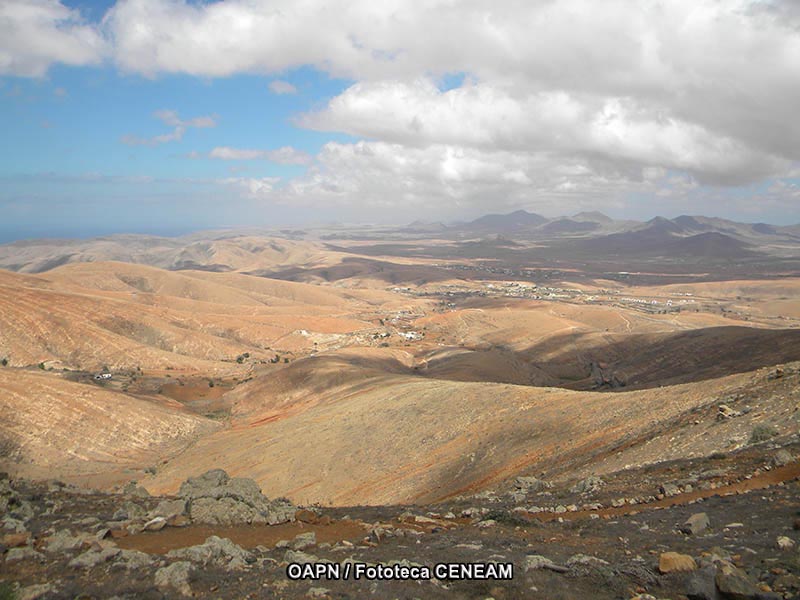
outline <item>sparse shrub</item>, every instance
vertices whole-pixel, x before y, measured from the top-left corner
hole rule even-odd
[[[285,364],[289,363],[289,359],[290,358],[284,357],[283,361]]]
[[[749,443],[753,444],[766,441],[778,435],[778,431],[773,426],[765,424],[758,424],[753,429]]]
[[[726,458],[727,458],[727,454],[723,452],[717,451],[709,455],[709,459],[714,460],[722,460]]]
[[[208,386],[209,388],[213,388],[215,385],[213,380],[209,380],[208,382]]]
[[[40,362],[38,365],[38,368],[42,370],[45,370],[45,366],[44,362]]]
[[[3,581],[4,582],[0,582],[0,600],[14,600],[18,597],[15,591],[12,583]]]
[[[0,364],[4,367],[8,365],[8,359],[6,358],[2,358],[4,359],[0,360]]]

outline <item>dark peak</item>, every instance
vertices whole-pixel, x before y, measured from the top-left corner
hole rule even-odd
[[[514,228],[535,226],[547,222],[546,218],[535,213],[530,213],[521,209],[508,214],[488,214],[473,221],[467,225],[482,228]]]
[[[754,223],[751,228],[755,232],[761,234],[774,235],[778,233],[777,228],[771,225],[764,223]]]
[[[586,221],[598,223],[609,223],[614,220],[603,213],[598,211],[584,211],[576,214],[571,217],[572,220],[581,222]]]
[[[676,234],[683,233],[684,229],[678,223],[660,216],[658,216],[645,223],[645,230],[653,232]]]
[[[687,215],[681,215],[672,220],[674,222],[685,227],[691,227],[696,228],[702,224],[695,217]]]

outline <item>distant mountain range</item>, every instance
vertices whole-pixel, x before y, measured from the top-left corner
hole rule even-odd
[[[780,255],[785,251],[796,257],[800,243],[800,225],[778,226],[762,223],[743,223],[715,217],[681,215],[672,219],[658,216],[648,221],[616,220],[600,212],[581,212],[575,215],[550,218],[523,210],[519,210],[506,214],[489,214],[469,222],[452,224],[416,222],[403,230],[408,233],[421,234],[435,233],[443,237],[452,237],[463,240],[510,236],[503,244],[510,248],[509,240],[541,241],[553,249],[570,250],[586,256],[629,256],[633,254],[643,257],[661,256],[734,260],[751,258],[763,252]]]
[[[417,222],[409,226],[407,230],[426,231],[435,231],[475,235],[496,234],[513,234],[519,237],[548,239],[568,237],[577,238],[593,238],[605,236],[613,236],[610,241],[638,241],[662,239],[666,237],[684,237],[715,232],[747,243],[755,239],[762,240],[766,238],[781,239],[794,244],[800,243],[800,225],[778,226],[761,223],[742,223],[714,217],[684,215],[671,219],[658,216],[646,222],[627,220],[615,220],[600,212],[582,212],[574,215],[549,218],[523,210],[519,210],[506,214],[489,214],[468,222],[446,226],[440,223],[428,224]]]

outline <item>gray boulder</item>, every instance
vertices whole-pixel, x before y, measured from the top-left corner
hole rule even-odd
[[[51,583],[43,583],[41,584],[36,584],[24,587],[19,590],[16,595],[17,600],[37,600],[40,598],[56,593],[56,587]]]
[[[7,564],[17,562],[39,560],[43,558],[43,555],[30,546],[22,546],[24,547],[12,548],[8,550],[5,557],[5,561]]]
[[[114,568],[124,569],[130,571],[137,571],[141,569],[152,565],[157,560],[149,554],[135,550],[121,550],[114,563]]]
[[[297,535],[291,543],[291,548],[295,550],[304,550],[313,546],[316,545],[316,536],[314,532],[309,532]]]
[[[533,492],[533,493],[542,491],[552,487],[551,483],[539,479],[535,477],[517,477],[515,480],[515,486],[516,488],[525,492]]]
[[[79,569],[90,569],[96,566],[107,562],[119,555],[121,551],[117,548],[109,547],[99,551],[95,550],[90,550],[72,559],[68,564],[69,567]]]
[[[186,509],[186,501],[182,499],[178,499],[174,500],[163,500],[148,514],[148,518],[151,519],[159,517],[169,520],[181,515],[185,513]]]
[[[79,535],[73,536],[69,530],[64,529],[58,531],[47,539],[46,552],[53,553],[73,551],[79,549],[88,536],[84,535]]]
[[[548,558],[541,555],[528,555],[525,560],[524,567],[524,571],[544,569],[562,573],[564,573],[570,570],[566,567],[558,565]]]
[[[193,568],[192,564],[186,561],[180,561],[171,564],[156,571],[155,576],[155,585],[160,589],[164,591],[174,590],[185,596],[191,596],[192,592],[190,584]]]
[[[707,529],[710,525],[710,521],[706,513],[702,512],[691,515],[686,521],[680,529],[684,533],[694,535],[698,535]]]
[[[131,481],[122,488],[122,493],[135,497],[142,498],[146,498],[150,497],[149,492],[142,486],[138,485],[136,481]]]
[[[248,552],[228,539],[210,535],[203,544],[190,547],[173,550],[166,555],[170,558],[175,558],[205,565],[214,565],[230,569],[240,569],[253,562],[255,558]]]
[[[717,590],[715,581],[716,569],[712,564],[693,573],[688,580],[686,596],[691,600],[719,600],[719,594]]]
[[[760,593],[755,583],[745,571],[736,567],[730,563],[724,562],[718,564],[715,579],[716,586],[723,598],[734,600],[746,600],[758,597]]]
[[[296,507],[289,502],[280,500],[271,501],[263,495],[254,480],[243,478],[230,478],[224,470],[215,469],[197,477],[189,479],[182,484],[178,496],[185,501],[190,518],[196,522],[218,525],[225,525],[259,523],[277,524],[293,521]]]
[[[590,494],[599,490],[604,484],[603,480],[595,476],[590,476],[576,483],[570,490],[571,493],[578,494]]]
[[[320,560],[317,556],[305,553],[301,551],[287,550],[284,555],[284,561],[288,563],[306,564],[319,562]]]
[[[772,464],[777,467],[785,466],[793,462],[794,458],[790,452],[785,449],[781,449],[776,453],[772,459]]]

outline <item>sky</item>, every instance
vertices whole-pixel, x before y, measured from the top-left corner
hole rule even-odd
[[[704,214],[751,222],[800,223],[800,3],[793,0],[387,0],[227,0],[211,2],[176,0],[0,0],[0,239],[134,232],[174,234],[212,227],[309,225],[334,222],[404,224],[415,220],[452,221],[523,208],[549,217],[596,209],[615,217],[647,219],[657,215]]]

